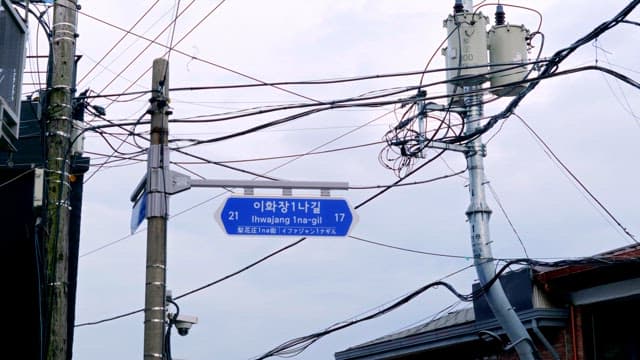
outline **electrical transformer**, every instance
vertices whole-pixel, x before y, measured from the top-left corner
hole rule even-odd
[[[526,65],[517,66],[526,62],[528,57],[528,51],[527,40],[529,37],[529,31],[522,25],[518,26],[506,24],[492,26],[488,34],[488,44],[490,59],[490,83],[492,88],[491,92],[495,95],[503,97],[514,96],[518,94],[526,85],[525,84],[509,85],[523,80],[527,75],[528,69]]]
[[[469,85],[478,85],[487,81],[488,62],[487,41],[487,26],[490,20],[480,12],[476,13],[460,10],[449,16],[444,22],[444,26],[447,30],[447,47],[443,49],[447,71],[447,94],[452,95],[452,103],[461,103],[461,96],[453,96],[462,94],[462,86]]]

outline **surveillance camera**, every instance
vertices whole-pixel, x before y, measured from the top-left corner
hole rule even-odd
[[[186,336],[189,332],[192,325],[197,323],[198,320],[196,316],[183,315],[180,314],[172,320],[180,336]]]

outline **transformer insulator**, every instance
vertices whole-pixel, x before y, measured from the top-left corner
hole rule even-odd
[[[497,26],[504,25],[506,20],[506,15],[505,13],[502,5],[497,5],[495,16],[495,25]]]

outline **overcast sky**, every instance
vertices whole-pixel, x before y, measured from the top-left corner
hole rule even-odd
[[[148,13],[131,31],[165,45],[173,43],[180,52],[170,53],[170,88],[256,83],[250,77],[266,82],[325,79],[421,71],[433,53],[437,54],[428,69],[443,68],[440,46],[447,33],[441,22],[451,13],[454,0],[303,0],[226,0],[207,17],[220,0],[197,0],[178,19],[172,41],[170,21],[192,1],[84,1],[78,27],[79,91],[89,88],[103,94],[150,90],[150,67],[154,58],[166,55],[164,49],[130,34],[93,70],[94,66],[124,34],[92,17],[129,30],[148,9]],[[179,300],[182,313],[199,317],[188,337],[172,336],[173,357],[177,359],[251,359],[292,338],[312,333],[380,306],[411,291],[471,265],[471,260],[404,252],[348,238],[311,238],[238,276]],[[503,258],[523,257],[526,252],[532,258],[565,258],[586,256],[633,243],[556,163],[517,117],[510,117],[483,137],[490,140],[485,161],[488,180],[522,240],[521,244],[490,191],[486,192],[493,214],[490,225],[494,257]],[[533,128],[559,158],[631,234],[640,234],[640,212],[636,210],[640,127],[639,91],[600,72],[582,72],[543,81],[515,111]],[[114,163],[99,167],[105,158],[90,154],[94,166],[87,172],[83,207],[76,323],[94,322],[144,307],[146,224],[129,237],[130,194],[145,170],[144,161]],[[359,220],[351,234],[363,239],[426,252],[470,257],[471,248],[465,214],[469,199],[464,175],[432,183],[394,188],[357,211]],[[229,192],[218,189],[193,189],[171,197],[168,237],[168,288],[177,296],[231,273],[298,238],[250,238],[226,236],[214,216]],[[189,152],[218,162],[295,154],[377,142],[402,114],[389,107],[339,110],[317,114],[260,132],[230,140],[189,148]],[[417,85],[421,78],[415,75],[332,85],[303,85],[285,87],[299,96],[274,88],[171,92],[173,119],[263,106],[345,98],[379,90]],[[385,185],[398,179],[377,161],[383,144],[334,153],[305,156],[283,166],[289,159],[236,163],[236,167],[287,180],[346,181],[353,185]],[[502,2],[535,7],[542,17],[531,11],[507,7],[507,21],[544,33],[543,58],[570,44],[622,9],[628,1],[548,1]],[[299,355],[298,359],[332,359],[334,353],[432,318],[450,305],[465,307],[443,288],[432,289],[393,313],[327,336]],[[130,359],[142,356],[143,313],[75,330],[74,357],[80,359]],[[637,49],[640,27],[622,24],[574,53],[561,66],[561,70],[597,63],[638,79]],[[291,114],[285,112],[219,123],[170,125],[170,138],[212,138]],[[125,102],[99,98],[91,102],[106,107],[108,120],[136,119],[148,108],[147,95]],[[442,176],[465,168],[463,155],[451,152],[419,171],[407,183]],[[248,175],[213,165],[187,164],[171,170],[211,179],[253,179]],[[468,293],[476,276],[473,267],[446,279],[461,292]],[[102,138],[89,132],[84,150],[105,155],[112,152]],[[371,196],[376,190],[333,191],[355,205]],[[484,110],[489,115],[503,109],[509,98],[489,104]],[[32,29],[29,49],[46,48]],[[427,75],[425,83],[444,80],[443,72]],[[494,5],[479,9],[493,19]],[[444,88],[430,87],[428,94],[441,94]],[[174,153],[172,161],[194,161]],[[534,58],[540,48],[539,37],[531,54]],[[294,194],[320,195],[312,190]],[[639,20],[637,10],[629,20]]]

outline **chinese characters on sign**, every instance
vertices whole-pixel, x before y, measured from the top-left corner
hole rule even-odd
[[[335,198],[266,197],[229,197],[219,211],[217,216],[228,235],[276,236],[318,236],[322,237],[331,236],[335,237],[347,235],[354,221],[354,216],[346,200]]]

